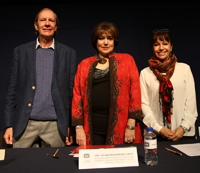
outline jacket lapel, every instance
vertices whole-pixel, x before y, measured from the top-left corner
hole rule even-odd
[[[54,60],[53,71],[52,80],[52,84],[54,81],[56,76],[59,66],[61,60],[63,56],[63,50],[59,43],[58,44],[55,40],[55,45]]]
[[[36,47],[36,41],[34,41],[30,43],[28,49],[28,57],[30,64],[30,70],[32,71],[32,75],[35,83],[36,81],[36,50],[35,45]]]

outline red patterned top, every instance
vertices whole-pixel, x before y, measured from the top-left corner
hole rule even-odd
[[[132,56],[128,54],[120,53],[114,53],[109,56],[110,80],[110,103],[109,118],[107,136],[106,140],[106,144],[124,144],[124,139],[125,129],[129,118],[141,120],[141,95],[139,77],[138,70],[136,66],[135,62]],[[95,68],[98,62],[98,56],[93,56],[83,60],[78,66],[77,72],[75,78],[73,91],[72,110],[72,126],[80,125],[84,125],[84,130],[86,134],[86,141],[87,145],[93,144],[92,121],[91,119],[92,115],[91,92],[92,94],[92,76]],[[137,121],[135,132],[135,139],[134,143],[138,143],[142,142],[142,137],[140,127]]]

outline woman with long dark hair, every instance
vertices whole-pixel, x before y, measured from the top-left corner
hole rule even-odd
[[[169,30],[163,29],[154,32],[151,40],[152,44],[152,48],[154,52],[154,56],[149,59],[149,66],[141,71],[140,78],[141,89],[142,99],[142,112],[144,117],[143,121],[145,125],[149,127],[153,127],[155,133],[158,134],[158,140],[171,140],[176,141],[182,138],[194,138],[195,132],[195,123],[197,116],[196,98],[195,87],[193,76],[188,64],[177,62],[177,58],[175,54],[171,54],[173,46]]]

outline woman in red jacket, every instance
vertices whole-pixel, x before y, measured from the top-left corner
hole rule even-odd
[[[72,125],[76,127],[76,142],[80,145],[96,145],[111,144],[136,143],[142,142],[142,137],[139,124],[136,119],[141,120],[141,98],[139,78],[138,70],[132,56],[124,53],[114,53],[114,47],[118,45],[118,28],[112,23],[106,22],[98,23],[93,30],[92,37],[92,45],[97,51],[96,55],[85,59],[79,64],[75,78],[73,91],[72,112]]]

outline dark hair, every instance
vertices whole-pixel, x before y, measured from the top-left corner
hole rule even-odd
[[[163,29],[156,31],[155,33],[154,31],[151,39],[152,47],[154,45],[157,40],[158,39],[162,41],[166,40],[168,42],[172,45],[173,45],[170,33],[168,29]]]
[[[55,14],[56,20],[56,25],[58,30],[59,26],[59,21],[57,16],[56,13],[55,13],[52,11],[54,10],[52,10],[48,8],[43,8],[43,9],[39,11],[35,17],[34,22],[35,23],[39,22],[38,21],[38,17],[41,12],[45,10],[49,10],[53,12],[54,13]],[[39,35],[39,33],[36,29],[35,33],[38,37]],[[55,36],[57,32],[56,30],[53,36],[55,37]]]
[[[95,26],[92,32],[92,36],[91,40],[92,46],[96,49],[98,48],[96,47],[98,38],[104,33],[110,33],[114,39],[114,46],[117,46],[118,45],[118,41],[119,33],[117,28],[115,24],[114,23],[106,22],[108,21],[105,21],[101,22]]]

